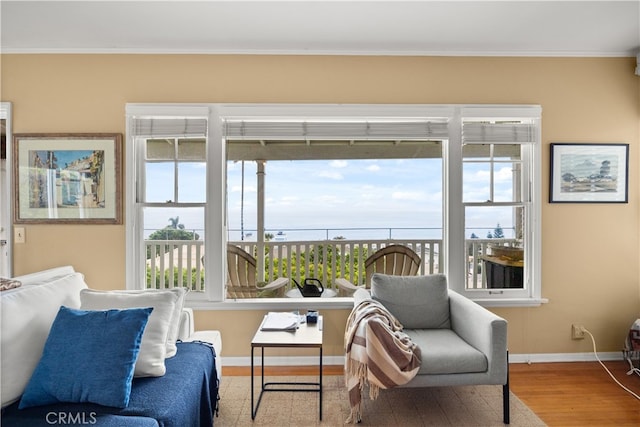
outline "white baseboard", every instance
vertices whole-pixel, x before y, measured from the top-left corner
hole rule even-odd
[[[521,354],[509,354],[509,363],[539,363],[562,362],[596,362],[597,358],[593,352],[589,352],[587,353],[551,353]],[[621,350],[620,352],[601,352],[597,353],[597,357],[602,361],[620,361],[624,360]]]
[[[593,352],[588,353],[558,353],[514,354],[510,354],[509,359],[510,363],[538,363],[561,362],[596,362],[597,360]],[[265,366],[318,366],[318,356],[310,356],[290,357],[283,356],[279,357],[265,357]],[[250,366],[250,357],[226,357],[222,356],[222,366]],[[620,361],[624,360],[621,352],[598,352],[598,358],[603,361]],[[344,365],[344,356],[323,356],[323,365]],[[254,366],[260,366],[260,361],[259,357],[254,357]]]

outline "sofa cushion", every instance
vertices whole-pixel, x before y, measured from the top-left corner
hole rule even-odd
[[[167,348],[165,357],[171,357],[175,356],[177,349],[176,344],[179,335],[182,311],[184,307],[184,302],[186,294],[189,290],[186,288],[171,288],[173,289],[161,290],[150,289],[146,290],[116,290],[110,292],[125,294],[145,294],[161,292],[172,292],[176,294],[177,298],[173,312],[169,321],[169,327],[166,345]]]
[[[34,370],[40,359],[50,329],[61,305],[73,308],[80,308],[80,290],[87,287],[82,273],[73,273],[47,282],[40,282],[38,286],[24,285],[30,281],[25,280],[22,287],[9,291],[0,293],[1,332],[0,337],[0,370],[2,377],[0,394],[3,407],[17,400],[23,392]]]
[[[171,323],[178,298],[177,293],[170,291],[138,292],[114,291],[101,291],[89,289],[85,289],[80,292],[81,310],[98,310],[154,307],[143,335],[140,352],[136,364],[135,377],[160,376],[164,375],[166,370],[164,362],[167,354],[167,340]]]
[[[382,303],[400,322],[404,328],[417,329],[450,328],[449,303],[448,290],[446,276],[438,274],[423,276],[396,276],[374,273],[371,282],[371,294],[373,299]]]
[[[404,332],[420,347],[422,364],[417,375],[430,374],[457,374],[486,372],[488,368],[488,362],[486,356],[481,352],[470,345],[451,330],[447,329],[405,329]]]
[[[62,402],[82,403],[89,402],[107,406],[122,408],[128,406],[135,363],[140,349],[141,337],[153,308],[143,308],[123,310],[88,311],[72,309],[62,306],[54,321],[43,351],[42,357],[33,374],[20,401],[19,409]]]
[[[221,379],[222,369],[222,359],[220,356],[222,353],[222,342],[221,333],[216,330],[203,330],[199,331],[196,331],[187,338],[182,341],[185,342],[202,342],[211,344],[213,346],[215,353],[218,357],[215,358],[216,370],[218,377],[218,381],[222,380]]]
[[[214,366],[214,354],[208,345],[200,343],[177,343],[178,350],[176,356],[166,360],[167,373],[161,377],[133,379],[129,403],[126,408],[117,408],[88,403],[60,403],[52,405],[34,407],[20,410],[17,402],[3,410],[1,418],[1,427],[67,427],[71,425],[77,427],[160,427],[212,427],[217,406],[218,388]],[[217,427],[222,420],[219,418],[214,420]]]
[[[31,285],[40,285],[49,283],[53,281],[73,274],[75,271],[73,267],[68,265],[69,266],[56,267],[49,269],[14,277],[14,279],[20,281],[24,286]]]

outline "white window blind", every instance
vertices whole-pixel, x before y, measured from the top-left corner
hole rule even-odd
[[[446,120],[415,119],[405,120],[350,120],[307,120],[303,121],[289,120],[277,120],[227,119],[224,124],[224,134],[228,139],[289,140],[311,140],[315,139],[330,140],[405,140],[444,139],[448,137],[448,124]]]
[[[486,144],[490,143],[497,144],[516,144],[533,143],[537,142],[537,126],[533,123],[495,123],[473,122],[463,122],[462,139],[464,144]]]
[[[170,118],[134,118],[132,121],[132,127],[131,131],[133,136],[155,138],[176,136],[193,137],[203,137],[207,135],[207,118],[182,118],[172,117]]]

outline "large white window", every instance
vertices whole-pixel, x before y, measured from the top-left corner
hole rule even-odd
[[[259,304],[301,305],[298,299],[282,298],[227,299],[225,284],[227,280],[226,243],[243,246],[258,259],[258,281],[268,282],[276,276],[300,279],[315,274],[331,287],[333,276],[351,274],[362,260],[352,248],[367,244],[367,251],[392,243],[406,244],[418,252],[423,262],[421,273],[445,272],[452,288],[486,305],[534,305],[542,302],[540,276],[540,106],[326,105],[209,104],[205,105],[128,105],[128,131],[127,182],[137,182],[128,189],[127,218],[132,224],[128,228],[128,287],[191,286],[191,296],[205,306],[223,303],[236,307]],[[357,171],[384,166],[391,172],[393,162],[407,161],[407,169],[396,168],[384,184],[369,178],[374,195],[389,194],[385,209],[360,209],[360,218],[345,219],[355,210],[339,209],[344,200],[361,203],[353,194],[354,188],[365,188]],[[331,199],[311,177],[331,179],[337,167],[352,167],[343,186],[331,186]],[[182,231],[180,244],[160,238],[164,248],[150,243],[150,235],[166,228]],[[175,124],[183,119],[182,132],[177,125],[160,133],[149,131],[153,123]],[[348,300],[323,298],[322,305],[348,305]],[[185,120],[208,125],[197,135]],[[304,170],[324,172],[308,175],[308,192],[297,184],[305,181]],[[320,220],[314,216],[313,203],[322,204]],[[295,261],[276,255],[296,253]],[[316,248],[313,254],[302,254],[307,246]],[[397,218],[384,217],[396,207]],[[436,230],[434,236],[423,235],[425,230]],[[370,232],[357,224],[372,224]],[[306,237],[301,229],[318,234]],[[401,175],[414,176],[409,184]],[[303,221],[293,223],[292,213]],[[412,205],[410,198],[421,199]]]
[[[536,178],[539,167],[538,119],[534,117],[471,117],[462,117],[462,141],[463,195],[465,244],[468,260],[466,265],[467,277],[465,292],[472,299],[503,299],[526,298],[535,295],[534,281],[538,274],[539,255],[536,251],[539,246],[538,233],[533,232],[536,228],[539,206]],[[464,112],[482,114],[481,108]]]
[[[132,224],[128,238],[130,242],[128,256],[131,281],[134,287],[160,289],[178,287],[186,287],[196,293],[204,293],[206,288],[203,265],[205,228],[207,165],[206,157],[208,108],[199,112],[183,111],[181,116],[167,115],[147,116],[143,114],[130,116],[128,125],[131,161],[126,171],[136,178],[127,180],[132,197],[127,205],[128,219]]]

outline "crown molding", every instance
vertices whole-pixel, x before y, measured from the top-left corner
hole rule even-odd
[[[145,55],[224,55],[289,56],[386,56],[409,57],[551,57],[591,57],[595,58],[636,57],[636,51],[609,52],[595,51],[398,51],[378,50],[364,51],[330,50],[260,50],[247,49],[243,50],[207,49],[168,49],[156,48],[152,49],[130,48],[22,48],[0,47],[1,55],[10,54],[86,54],[108,55],[112,54]]]

